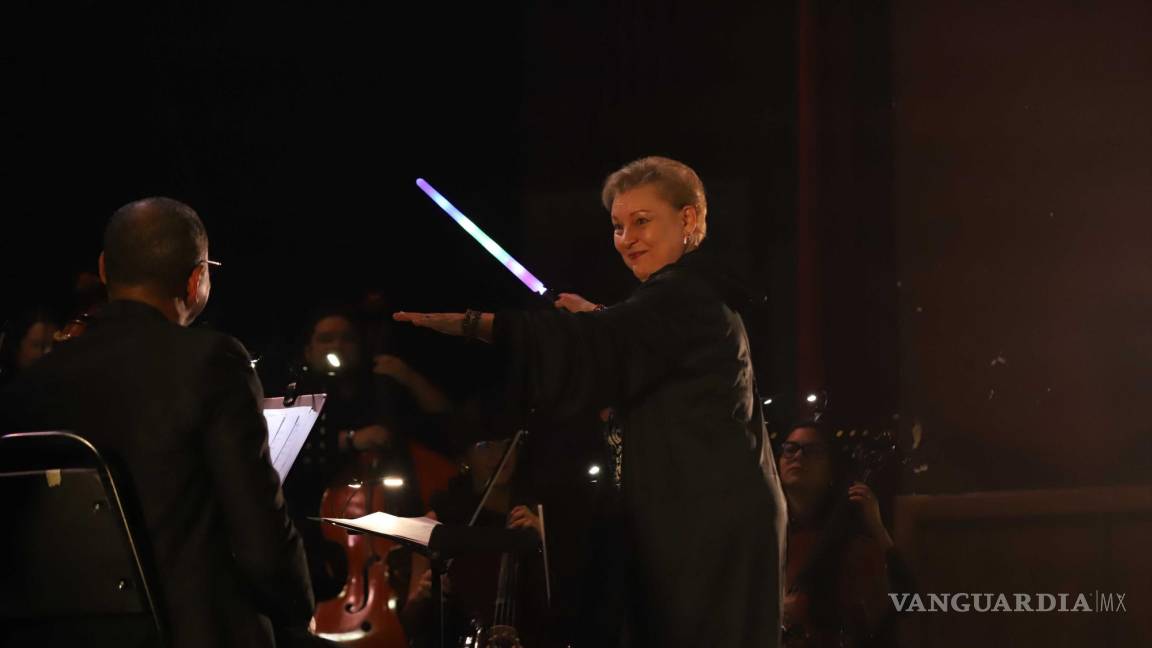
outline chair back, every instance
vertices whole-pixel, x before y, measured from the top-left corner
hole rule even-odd
[[[129,474],[85,439],[69,432],[30,432],[0,436],[0,510],[5,517],[6,532],[0,535],[0,627],[0,645],[63,645],[74,641],[86,646],[166,646],[167,631],[160,610],[155,573]]]

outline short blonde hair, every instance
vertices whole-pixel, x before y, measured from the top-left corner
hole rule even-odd
[[[618,195],[643,185],[654,184],[663,198],[678,209],[692,205],[697,210],[697,227],[690,236],[689,246],[694,249],[702,242],[707,233],[707,203],[704,185],[694,170],[679,161],[659,156],[649,156],[631,162],[611,174],[604,183],[601,198],[604,208],[610,211],[613,202]]]

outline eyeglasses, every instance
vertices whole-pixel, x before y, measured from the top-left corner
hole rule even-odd
[[[195,262],[192,268],[189,272],[195,269],[202,264],[209,266],[209,268],[214,267],[212,266],[218,267],[222,265],[220,262],[214,260],[206,259],[202,259],[196,262]]]
[[[806,456],[810,456],[815,457],[827,454],[827,444],[822,442],[801,443],[791,442],[783,442],[780,447],[782,457],[793,458],[802,452]]]

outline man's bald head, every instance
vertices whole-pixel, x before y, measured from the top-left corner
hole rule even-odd
[[[129,203],[116,211],[107,225],[104,237],[104,267],[106,280],[110,288],[131,287],[147,288],[164,297],[183,296],[191,270],[206,257],[208,241],[205,229],[199,217],[191,207],[173,199],[161,197],[152,197]]]

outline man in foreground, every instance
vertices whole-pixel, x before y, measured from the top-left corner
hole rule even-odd
[[[176,647],[275,646],[274,632],[301,633],[313,612],[313,597],[300,536],[285,513],[279,478],[269,462],[266,425],[260,409],[262,389],[243,346],[233,338],[213,331],[187,328],[207,304],[211,286],[207,236],[198,215],[188,206],[168,198],[149,198],[125,205],[113,215],[107,227],[99,268],[111,300],[83,335],[62,345],[24,373],[0,395],[1,431],[69,430],[81,434],[103,452],[118,459],[134,482],[157,568],[163,612]]]

